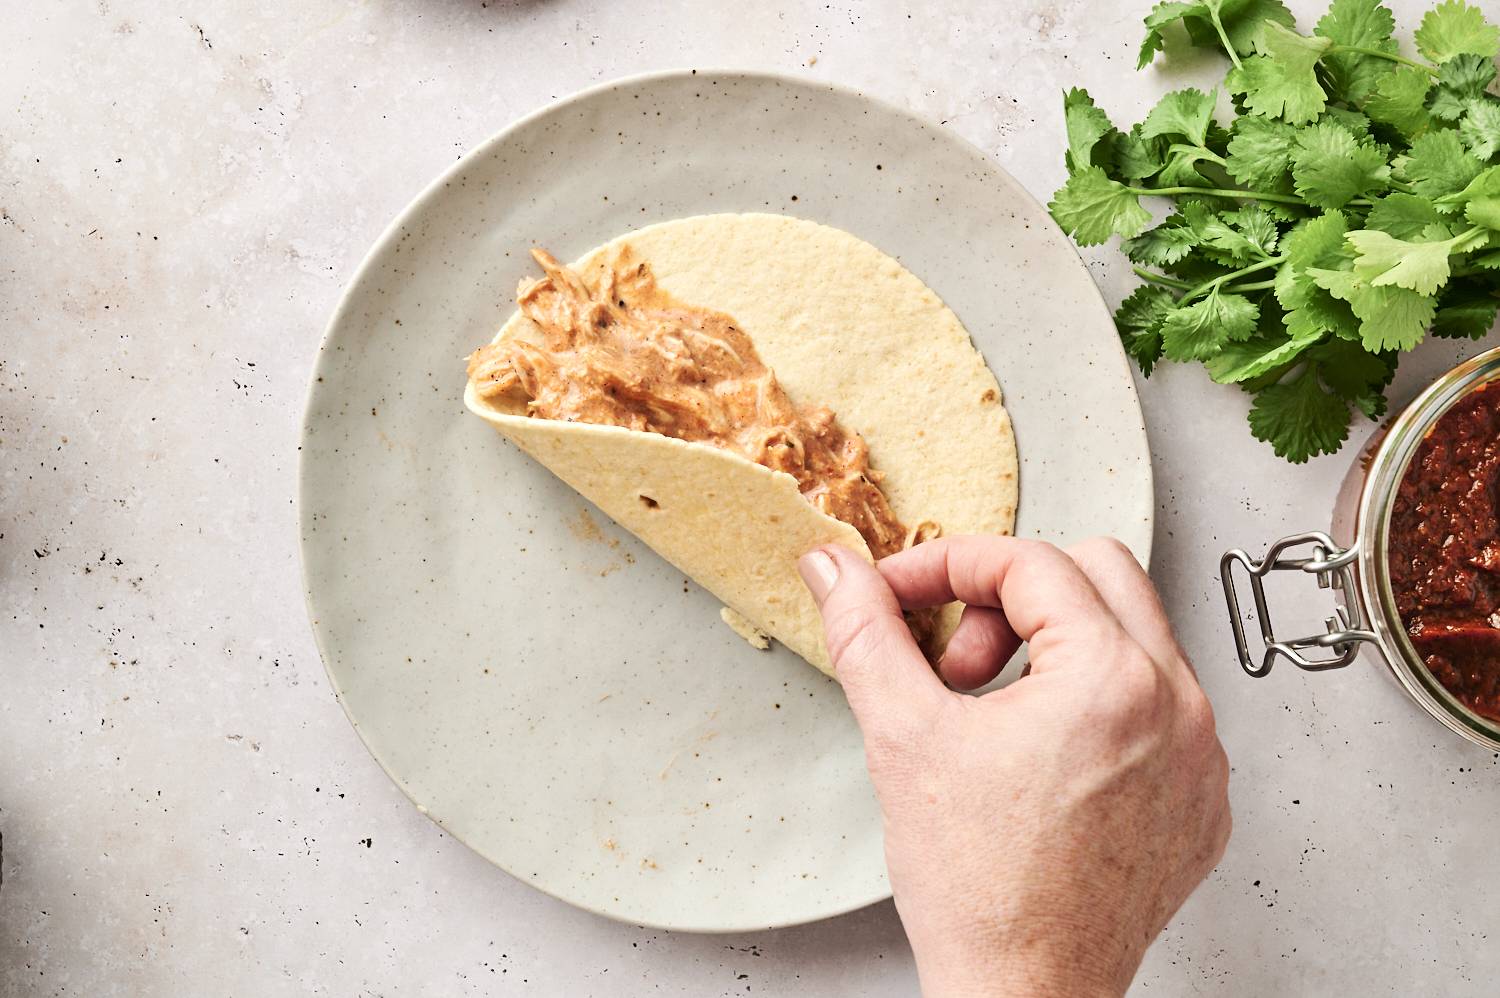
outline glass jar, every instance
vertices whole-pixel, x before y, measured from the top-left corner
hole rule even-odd
[[[1352,663],[1362,651],[1380,660],[1408,695],[1439,723],[1471,741],[1500,751],[1500,723],[1475,714],[1435,679],[1410,640],[1397,608],[1389,577],[1388,544],[1392,505],[1413,455],[1434,423],[1458,400],[1483,385],[1500,378],[1499,347],[1463,362],[1438,379],[1370,439],[1357,455],[1335,501],[1330,530],[1299,533],[1275,541],[1262,559],[1253,559],[1240,548],[1226,552],[1221,562],[1221,576],[1240,663],[1249,676],[1264,677],[1279,656],[1306,670],[1337,669]],[[1273,570],[1311,574],[1319,588],[1332,590],[1333,602],[1324,633],[1289,639],[1276,637],[1262,580]],[[1236,566],[1247,574],[1264,650],[1258,662],[1251,651],[1234,578]]]

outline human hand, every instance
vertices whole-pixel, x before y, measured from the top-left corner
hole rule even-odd
[[[799,567],[823,614],[830,656],[864,736],[868,766],[884,817],[886,858],[894,896],[927,998],[970,995],[1087,997],[1124,994],[1148,945],[1222,855],[1230,832],[1226,756],[1216,735],[1213,714],[1145,573],[1123,544],[1103,538],[1063,551],[1041,542],[995,537],[955,537],[924,543],[871,565],[849,550],[832,545],[804,555]],[[900,611],[955,601],[967,606],[935,674],[913,640]],[[1030,672],[1006,688],[978,697],[960,696],[943,685],[974,689],[995,677],[1023,640],[1029,642]]]

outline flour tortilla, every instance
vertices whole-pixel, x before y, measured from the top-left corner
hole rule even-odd
[[[931,290],[893,258],[847,232],[805,220],[772,214],[717,214],[651,225],[589,252],[571,266],[592,285],[620,243],[648,262],[660,287],[683,303],[728,313],[747,334],[795,403],[829,405],[844,426],[864,436],[891,508],[907,527],[934,520],[946,534],[1012,533],[1018,494],[1016,443],[998,384],[954,313]],[[471,382],[465,394],[466,405],[724,603],[735,621],[768,634],[831,676],[819,615],[796,571],[796,559],[814,546],[833,541],[870,556],[855,528],[823,514],[801,497],[793,478],[716,447],[617,427],[534,419],[508,399],[480,400]],[[540,339],[539,329],[517,311],[495,337]],[[956,626],[958,607],[949,607],[938,626],[939,646]]]

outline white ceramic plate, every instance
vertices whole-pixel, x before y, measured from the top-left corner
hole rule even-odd
[[[450,833],[513,875],[565,901],[621,920],[683,930],[730,931],[796,924],[851,910],[887,897],[878,812],[862,766],[862,746],[837,686],[785,651],[755,652],[718,621],[719,604],[463,409],[463,359],[508,317],[534,243],[569,259],[617,234],[655,221],[718,211],[779,211],[842,227],[897,257],[952,306],[999,377],[1022,455],[1018,533],[1066,541],[1105,531],[1123,537],[1144,560],[1150,549],[1153,507],[1149,453],[1131,377],[1105,307],[1070,243],[1015,181],[951,132],[855,92],[771,74],[672,72],[606,84],[540,110],[471,152],[424,191],[377,242],[347,290],[323,342],[304,417],[300,510],[305,581],[314,631],[336,694],[374,756],[412,800]]]

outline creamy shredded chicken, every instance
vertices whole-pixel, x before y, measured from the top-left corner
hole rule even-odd
[[[508,397],[525,404],[527,414],[540,418],[611,425],[719,446],[794,477],[804,498],[820,510],[857,528],[877,559],[936,534],[936,525],[924,520],[910,531],[897,519],[880,488],[880,474],[870,467],[868,449],[860,435],[842,426],[828,407],[794,405],[734,319],[722,313],[678,303],[657,286],[649,266],[622,247],[605,267],[595,288],[540,248],[532,251],[546,276],[520,287],[518,307],[541,330],[540,342],[512,337],[479,349],[469,357],[468,372],[482,398]]]

